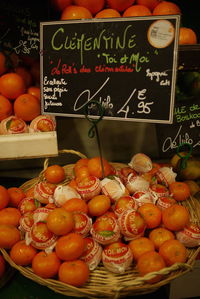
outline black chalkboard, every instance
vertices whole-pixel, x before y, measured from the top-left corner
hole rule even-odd
[[[176,151],[177,147],[181,144],[185,143],[189,143],[192,147],[192,153],[199,155],[200,151],[200,99],[197,98],[191,102],[189,98],[181,102],[176,102],[174,109],[174,120],[173,124],[169,125],[156,125],[157,134],[157,138],[159,145],[158,147],[160,152],[159,155],[162,158],[171,157]]]
[[[14,53],[21,56],[25,55],[39,58],[39,45],[40,41],[39,36],[39,27],[40,21],[48,20],[48,0],[43,0],[42,5],[39,5],[37,1],[17,0],[1,0],[0,5],[0,49],[9,53]]]
[[[78,20],[47,22],[40,22],[41,83],[42,97],[42,113],[73,117],[84,117],[84,107],[88,102],[93,101],[101,103],[105,109],[104,119],[164,123],[171,123],[173,118],[174,96],[176,78],[178,35],[180,17],[176,15],[171,16],[104,19]],[[97,117],[99,112],[95,105],[91,104],[88,111],[91,116]]]

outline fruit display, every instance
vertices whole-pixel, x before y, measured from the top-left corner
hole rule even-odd
[[[150,285],[158,283],[167,277],[161,272],[174,266],[186,264],[190,257],[190,250],[198,251],[200,243],[200,203],[192,195],[192,191],[185,181],[177,180],[177,175],[171,163],[164,164],[154,163],[149,156],[143,153],[134,154],[129,164],[112,163],[99,157],[81,158],[74,164],[63,166],[55,164],[46,166],[38,178],[29,181],[20,187],[0,188],[0,248],[5,257],[12,265],[29,269],[38,277],[64,283],[67,287],[72,286],[77,288],[90,286],[98,269],[114,275],[136,273],[136,280],[141,277]]]
[[[36,69],[39,73],[38,65],[34,59],[29,59],[29,63],[27,63],[26,59],[13,54],[8,53],[5,51],[1,51],[0,54],[0,135],[21,134],[23,133],[48,132],[56,130],[56,122],[54,116],[41,115],[40,91],[38,74],[36,76]]]
[[[182,15],[182,11],[181,4],[178,4],[173,1],[155,0],[96,0],[95,3],[91,0],[51,0],[51,6],[53,11],[56,12],[56,17],[60,20],[82,19],[103,18],[112,18],[135,17],[143,17],[163,15],[174,15],[178,14]],[[179,45],[198,44],[197,31],[189,27],[182,22],[181,24],[179,36]]]

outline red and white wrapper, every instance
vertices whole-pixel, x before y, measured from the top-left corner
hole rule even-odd
[[[164,197],[166,196],[162,197],[159,197],[156,203],[156,204],[159,208],[160,210],[164,210],[177,202],[176,201],[173,197],[168,196]]]
[[[127,182],[126,187],[131,194],[135,193],[137,191],[146,191],[148,190],[150,185],[149,181],[145,180],[144,178],[140,176],[136,176],[132,174],[131,173],[128,177],[128,178]]]
[[[133,195],[133,199],[136,201],[138,206],[140,206],[144,204],[145,203],[154,203],[153,198],[150,192],[148,191],[136,191]]]
[[[103,178],[105,179],[101,180],[101,189],[102,193],[110,198],[113,203],[121,197],[125,195],[126,189],[122,182],[121,181],[118,177],[114,177],[113,179],[107,178]]]
[[[169,184],[170,184],[175,181],[177,174],[174,172],[173,171],[172,167],[169,167],[166,166],[159,168],[155,175],[157,179],[158,183],[165,184],[163,185],[169,186]]]
[[[154,203],[156,203],[159,197],[166,197],[170,195],[169,192],[168,188],[165,186],[161,184],[159,184],[155,183],[157,184],[152,184],[149,189],[150,192],[153,198]]]
[[[142,153],[136,153],[132,158],[129,164],[127,164],[137,172],[140,173],[144,173],[149,172],[152,168],[152,162],[150,158],[146,155]]]
[[[80,234],[84,237],[86,237],[89,233],[92,226],[92,219],[86,214],[82,212],[75,212],[73,215],[74,220],[75,224],[73,231]]]
[[[56,123],[55,118],[54,116],[46,115],[39,115],[31,121],[29,128],[29,132],[31,133],[38,132],[46,132],[55,131],[56,127]]]
[[[135,210],[130,210],[132,209],[128,210],[127,210],[120,215],[118,219],[119,226],[121,233],[126,241],[132,240],[143,236],[146,228],[146,224],[144,219],[143,218],[140,214],[140,213]]]
[[[120,236],[120,230],[117,221],[114,217],[107,216],[105,215],[98,217],[93,224],[91,229],[90,232],[94,240],[103,245],[109,244],[119,240]]]
[[[122,183],[126,185],[128,178],[128,177],[132,172],[132,175],[136,176],[137,174],[137,172],[130,167],[129,166],[125,166],[127,167],[124,167],[117,171],[117,175],[118,175],[122,182]]]
[[[24,120],[21,119],[17,117],[12,115],[7,118],[3,119],[0,124],[0,134],[2,135],[17,134],[28,133],[28,127]]]
[[[26,197],[22,199],[19,204],[18,207],[19,210],[22,215],[28,212],[32,212],[37,209],[37,208],[41,206],[41,204],[38,200],[33,197]]]
[[[102,260],[103,264],[108,270],[112,272],[121,274],[125,272],[130,266],[133,260],[133,255],[131,250],[128,245],[125,244],[121,242],[117,242],[109,245],[105,247],[102,253]]]
[[[67,185],[60,185],[58,186],[57,186],[54,192],[53,196],[54,202],[57,207],[62,207],[69,199],[74,198],[81,198],[80,194],[73,188]]]
[[[200,245],[200,226],[199,226],[195,224],[190,224],[182,230],[177,232],[176,233],[176,237],[184,246],[189,247],[195,247]]]
[[[85,239],[84,237],[85,245],[86,243],[85,249],[81,257],[79,258],[81,259],[86,262],[86,263],[91,271],[95,269],[99,264],[101,260],[102,256],[102,252],[103,250],[101,245],[92,238],[90,237],[86,237]]]
[[[34,223],[33,214],[32,210],[31,212],[27,212],[20,217],[19,224],[20,224],[19,226],[19,230],[22,232],[30,232],[31,228]]]
[[[46,221],[46,220],[48,216],[48,214],[53,210],[43,207],[41,207],[37,209],[33,212],[33,217],[34,223],[36,223],[42,221]]]
[[[84,200],[87,201],[100,194],[101,190],[100,180],[96,177],[94,176],[90,176],[86,178],[85,178],[77,183],[77,187],[76,189],[77,191]]]
[[[56,187],[56,186],[47,182],[40,181],[42,182],[37,183],[34,188],[34,198],[35,198],[40,202],[43,204],[47,204],[53,201],[53,197],[54,191]]]
[[[138,206],[137,202],[136,201],[133,197],[129,196],[122,196],[124,197],[120,197],[115,203],[112,207],[112,208],[114,212],[117,216],[118,218],[125,210],[129,209],[133,209],[137,210]]]
[[[32,225],[30,232],[27,232],[25,236],[26,244],[28,245],[30,244],[37,249],[41,250],[45,250],[47,252],[51,252],[53,249],[55,247],[58,236],[57,236],[53,233],[47,229],[46,223],[42,222],[37,222]],[[39,226],[45,226],[45,229],[41,228],[40,230]]]

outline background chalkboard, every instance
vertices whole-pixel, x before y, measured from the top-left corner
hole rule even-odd
[[[156,125],[157,133],[157,137],[159,146],[160,156],[162,158],[169,157],[173,155],[179,145],[186,142],[190,144],[193,149],[192,153],[198,155],[200,151],[200,98],[197,98],[191,102],[189,98],[181,102],[176,102],[174,109],[174,121],[172,125]]]
[[[79,117],[84,117],[84,105],[92,100],[99,102],[105,107],[104,119],[164,123],[171,123],[173,119],[174,96],[177,60],[177,39],[180,20],[179,16],[167,16],[159,17],[120,18],[109,20],[102,19],[64,21],[50,22],[41,22],[40,27],[41,79],[42,101],[42,112],[46,114],[52,114],[60,116]],[[95,105],[90,105],[89,110],[90,115],[97,117],[99,112]]]
[[[9,53],[14,53],[18,55],[25,55],[33,57],[39,58],[39,45],[40,41],[39,36],[39,22],[48,20],[49,11],[49,7],[48,0],[43,0],[40,6],[37,1],[17,0],[1,0],[0,3],[0,49]]]

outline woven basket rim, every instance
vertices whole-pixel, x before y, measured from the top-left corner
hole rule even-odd
[[[1,252],[8,263],[26,277],[42,285],[46,286],[56,292],[64,295],[76,297],[99,298],[118,298],[130,295],[138,295],[150,293],[158,289],[162,286],[167,284],[173,280],[192,270],[196,258],[200,251],[200,245],[199,247],[187,249],[189,254],[189,257],[186,263],[176,263],[170,267],[166,267],[162,270],[150,273],[140,278],[136,270],[133,266],[123,274],[116,274],[107,270],[101,265],[91,272],[90,281],[80,288],[65,284],[55,279],[44,279],[34,274],[30,267],[24,267],[16,265],[11,259],[8,252],[4,249],[0,249]],[[200,223],[200,214],[196,215],[197,203],[200,211],[200,203],[193,197],[190,198],[182,204],[190,208],[189,209],[194,221]],[[33,186],[38,182],[44,179],[42,170],[38,177],[29,180],[20,186],[25,191]],[[163,275],[163,279],[158,282],[150,285],[147,281],[159,274]],[[63,166],[67,175],[72,176],[72,172],[74,164],[68,164]],[[114,167],[118,169],[128,165],[123,163],[111,162]],[[48,164],[48,160],[45,160],[44,169]],[[78,152],[78,156],[82,155],[81,157],[87,157]],[[76,153],[76,151],[70,152],[71,153]]]

